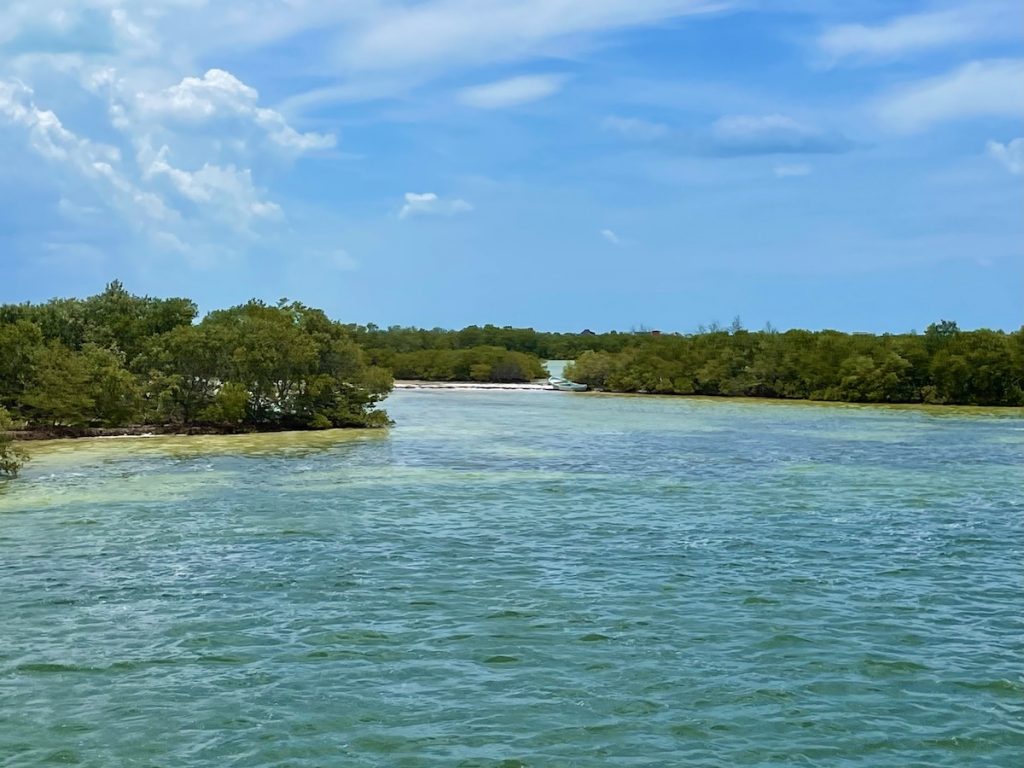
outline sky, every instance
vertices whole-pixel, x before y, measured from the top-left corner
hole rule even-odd
[[[739,316],[746,326],[905,332],[948,318],[965,327],[1017,328],[1024,324],[1024,5],[1018,1],[914,2],[895,0],[331,0],[0,0],[0,303],[94,294],[115,277],[137,294],[193,297],[204,311],[255,299],[300,299],[346,322],[451,327],[488,323],[568,331],[652,328],[684,332]]]

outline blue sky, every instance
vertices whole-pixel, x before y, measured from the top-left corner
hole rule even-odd
[[[453,327],[486,322],[555,330],[657,328],[686,331],[739,315],[746,325],[905,332],[946,317],[966,327],[1018,328],[1024,321],[1024,5],[1000,0],[966,2],[675,0],[4,0],[0,30],[0,302],[95,293],[116,276],[137,293],[193,296],[205,310],[254,298],[298,298],[346,321]]]

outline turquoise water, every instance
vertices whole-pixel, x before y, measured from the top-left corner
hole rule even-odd
[[[407,391],[388,400],[397,425],[391,432],[106,440],[40,446],[25,476],[0,490],[0,765],[189,766],[1020,766],[1024,743],[1024,421],[1019,414],[515,392]]]

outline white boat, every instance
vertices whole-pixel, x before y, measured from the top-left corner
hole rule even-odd
[[[564,378],[552,376],[548,380],[548,384],[554,389],[561,391],[582,392],[587,390],[587,385],[574,382]]]

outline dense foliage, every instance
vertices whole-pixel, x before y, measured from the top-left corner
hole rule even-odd
[[[65,429],[152,424],[232,430],[372,426],[386,423],[387,415],[374,407],[392,389],[390,372],[370,365],[346,327],[331,320],[320,310],[282,301],[274,307],[255,301],[229,309],[212,312],[196,324],[197,307],[188,299],[161,299],[133,296],[115,281],[103,293],[83,300],[55,300],[39,305],[0,305],[0,404],[29,426]]]
[[[862,402],[912,402],[994,405],[1024,405],[1024,329],[1010,334],[992,330],[963,331],[947,320],[930,326],[924,334],[878,335],[829,331],[748,332],[737,319],[729,328],[714,325],[693,335],[661,334],[649,331],[597,334],[586,331],[577,334],[539,332],[529,329],[472,326],[456,331],[394,327],[352,326],[351,331],[375,363],[393,369],[397,378],[474,379],[466,357],[482,347],[519,352],[533,359],[576,359],[565,375],[595,388],[621,392],[746,396]],[[509,380],[526,380],[537,375],[534,369]]]
[[[887,335],[849,334],[832,331],[747,332],[739,327],[687,336],[636,337],[633,344],[618,352],[587,351],[565,372],[572,379],[608,391],[814,399],[838,401],[997,405],[1024,405],[1024,329],[1009,334],[993,330],[962,331],[953,323],[946,321],[930,326],[924,334]]]
[[[9,431],[12,427],[12,421],[9,414],[4,408],[0,407],[0,476],[8,475],[13,476],[17,475],[24,462],[24,457],[14,446],[12,436]]]
[[[85,299],[56,299],[43,304],[0,305],[0,434],[5,434],[12,420],[37,429],[76,430],[144,424],[184,428],[234,430],[373,426],[388,422],[377,406],[390,390],[393,377],[449,381],[520,382],[545,376],[541,359],[576,359],[565,375],[598,389],[625,392],[802,398],[859,402],[912,402],[993,405],[1024,405],[1024,329],[1013,333],[987,330],[962,331],[951,321],[931,325],[924,334],[876,335],[826,331],[748,332],[737,321],[729,328],[711,327],[691,336],[643,331],[626,333],[550,333],[491,325],[457,330],[343,325],[298,302],[269,305],[257,301],[210,313],[198,322],[196,304],[183,298],[161,299],[133,296],[115,281],[101,294]],[[0,437],[0,467],[16,468],[10,441]]]
[[[468,350],[483,347],[498,348],[530,355],[539,360],[555,360],[572,359],[587,350],[618,352],[635,343],[637,334],[612,332],[607,334],[542,332],[527,328],[498,327],[493,325],[471,326],[458,330],[408,328],[396,326],[385,329],[372,325],[351,327],[354,338],[363,346],[374,360],[385,364],[397,353],[457,350]]]
[[[441,381],[506,382],[522,382],[547,376],[546,371],[541,362],[536,356],[495,346],[479,346],[466,349],[445,349],[390,353],[377,351],[373,358],[379,364],[392,370],[396,378]]]

